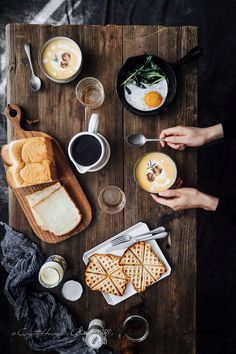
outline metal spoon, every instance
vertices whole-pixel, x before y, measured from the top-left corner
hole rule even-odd
[[[161,138],[155,139],[148,139],[142,134],[132,134],[127,137],[127,142],[131,145],[139,147],[142,147],[146,142],[153,141],[166,141],[163,139],[159,139]]]
[[[26,43],[28,44],[24,44],[24,48],[28,58],[30,66],[32,72],[32,76],[30,80],[30,85],[32,90],[35,91],[39,91],[41,87],[41,82],[40,78],[35,75],[34,70],[32,65],[31,54],[31,49],[30,44]]]

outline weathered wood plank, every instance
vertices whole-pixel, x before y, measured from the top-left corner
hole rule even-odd
[[[165,223],[172,231],[172,249],[165,249],[165,241],[159,243],[173,268],[172,275],[158,284],[153,286],[140,296],[136,295],[125,302],[114,307],[107,305],[99,293],[95,293],[84,287],[84,295],[78,303],[64,303],[84,326],[95,317],[102,317],[115,334],[109,342],[115,349],[115,353],[119,353],[118,344],[118,329],[124,312],[129,306],[144,301],[150,312],[151,326],[152,330],[148,341],[141,347],[140,352],[166,354],[174,353],[189,354],[195,353],[195,322],[196,228],[195,211],[174,214],[169,210],[154,203],[148,195],[138,189],[133,181],[132,173],[134,162],[143,152],[161,148],[154,144],[146,145],[140,150],[133,149],[124,142],[124,137],[133,132],[142,132],[148,135],[157,136],[164,127],[180,124],[191,124],[196,125],[197,101],[196,63],[185,66],[179,73],[179,89],[175,102],[165,115],[151,118],[136,117],[122,108],[114,91],[116,74],[127,57],[145,52],[157,54],[170,61],[175,61],[197,43],[197,31],[195,27],[166,28],[155,26],[62,26],[58,27],[16,24],[7,26],[8,80],[8,102],[15,102],[23,108],[28,118],[39,118],[40,122],[34,129],[44,131],[57,138],[65,150],[70,139],[76,132],[87,129],[90,112],[80,106],[74,94],[75,86],[77,81],[64,85],[54,83],[44,77],[37,64],[37,54],[40,46],[48,39],[56,35],[68,36],[78,42],[84,55],[84,68],[80,78],[90,75],[96,77],[104,83],[106,99],[102,107],[96,111],[101,117],[99,130],[110,142],[112,154],[109,164],[99,172],[82,176],[77,176],[92,206],[94,219],[90,227],[83,233],[57,245],[49,245],[39,241],[32,232],[15,198],[10,192],[9,203],[10,224],[24,232],[43,247],[46,256],[53,253],[62,254],[68,260],[69,268],[66,279],[76,278],[83,283],[84,268],[82,261],[83,252],[138,221],[146,221],[150,227]],[[108,184],[118,185],[125,190],[127,201],[125,211],[113,216],[107,215],[98,208],[97,199],[99,191]],[[181,175],[188,185],[194,186],[196,182],[196,156],[191,150],[183,154],[165,149],[176,160]],[[23,48],[24,42],[30,42],[32,46],[33,59],[36,72],[43,80],[43,89],[37,93],[32,92],[29,87],[30,71]],[[22,338],[14,337],[11,348],[16,348],[19,354],[32,353],[24,344]],[[59,288],[52,291],[62,300]],[[12,133],[9,129],[9,140]]]
[[[148,194],[140,190],[132,181],[133,166],[138,157],[148,151],[161,149],[158,143],[150,143],[139,149],[134,149],[126,144],[124,149],[125,153],[125,170],[124,179],[127,204],[125,222],[126,227],[142,219],[152,227],[165,223],[172,232],[172,246],[170,250],[165,248],[166,241],[159,242],[173,268],[173,272],[171,276],[142,294],[142,298],[147,307],[151,306],[153,313],[153,330],[149,342],[150,347],[156,346],[156,352],[169,354],[174,352],[187,354],[195,352],[195,307],[196,233],[195,211],[174,214],[166,207],[157,205]],[[179,91],[175,101],[167,112],[161,116],[141,118],[124,110],[124,132],[125,136],[135,132],[141,132],[148,137],[158,137],[162,129],[180,124],[187,125],[196,125],[196,112],[197,84],[195,64],[184,67],[179,74],[178,84],[181,83]],[[171,62],[175,62],[196,44],[196,28],[175,28],[130,26],[123,29],[123,60],[131,56],[143,53],[150,53],[155,54]],[[196,156],[192,151],[185,154],[178,153],[166,147],[164,151],[170,155],[177,163],[179,175],[183,177],[187,185],[192,186],[196,185]],[[135,300],[127,301],[126,307],[135,301],[140,301],[137,295]],[[172,215],[169,223],[166,214]],[[147,349],[144,345],[143,352]]]

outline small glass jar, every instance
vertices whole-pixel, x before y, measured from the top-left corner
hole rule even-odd
[[[134,315],[127,317],[123,323],[123,335],[130,341],[134,343],[138,343],[144,341],[147,337],[149,333],[149,325],[146,319],[143,317],[139,315]]]
[[[108,214],[114,214],[118,213],[125,207],[126,203],[126,199],[125,194],[119,187],[115,186],[108,186],[101,190],[99,194],[98,199],[98,203],[101,209]]]
[[[76,87],[75,93],[78,100],[83,106],[93,109],[100,107],[103,103],[105,98],[105,95],[103,86],[101,82],[95,78],[91,77],[87,77],[79,81]]]
[[[53,288],[57,286],[62,280],[64,276],[64,274],[66,270],[67,265],[66,261],[62,256],[58,255],[51,255],[51,256],[47,258],[45,262],[40,269],[38,278],[41,285],[45,287],[46,288]]]
[[[107,343],[107,341],[104,335],[105,324],[104,321],[103,321],[99,319],[93,319],[89,324],[88,330],[86,334],[85,341],[85,342],[90,349],[99,349],[102,345]]]

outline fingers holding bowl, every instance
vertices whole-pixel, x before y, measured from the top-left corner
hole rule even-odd
[[[177,177],[177,178],[174,184],[171,188],[172,189],[178,189],[182,187],[183,183],[183,179],[181,177]]]
[[[151,196],[154,200],[156,202],[159,204],[167,206],[171,208],[172,208],[172,199],[169,199],[164,197],[160,197],[160,196],[155,194],[151,194]]]

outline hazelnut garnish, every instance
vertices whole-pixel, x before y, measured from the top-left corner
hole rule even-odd
[[[157,176],[161,174],[162,170],[162,168],[157,165],[155,165],[152,169],[155,175]]]
[[[71,59],[71,55],[68,53],[66,52],[62,54],[62,59],[63,61],[68,63]]]
[[[155,177],[153,173],[149,172],[148,171],[147,176],[148,181],[153,182],[155,179]]]
[[[61,60],[60,65],[62,68],[67,68],[68,67],[68,63],[63,61],[62,62]]]

